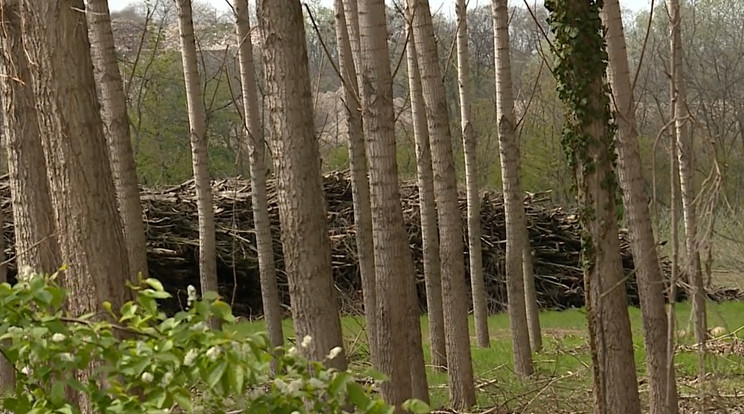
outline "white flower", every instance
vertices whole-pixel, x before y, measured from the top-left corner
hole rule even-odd
[[[153,374],[148,372],[144,372],[141,376],[142,381],[146,383],[151,383],[154,379],[154,378]]]
[[[339,346],[337,346],[332,349],[331,350],[327,357],[330,360],[332,360],[336,358],[342,352],[342,348]]]
[[[191,366],[194,362],[198,356],[198,352],[194,349],[190,349],[185,356],[183,364],[186,366]]]
[[[66,338],[66,336],[64,334],[60,333],[55,333],[54,335],[53,333],[51,340],[54,342],[61,342],[65,340]]]
[[[292,346],[293,347],[289,348],[288,353],[287,351],[288,356],[293,357],[297,355],[298,353],[296,347]]]
[[[25,375],[30,375],[32,371],[32,369],[27,366],[25,366],[21,369],[21,373],[23,373]]]
[[[71,362],[74,361],[74,357],[69,353],[61,353],[60,355],[59,353],[59,358],[63,361],[67,362]]]
[[[193,302],[197,300],[197,295],[196,288],[192,285],[188,285],[187,290],[188,297],[187,304],[190,307]]]
[[[301,343],[301,347],[304,348],[305,348],[309,347],[312,341],[312,337],[308,335],[306,335],[303,339]]]
[[[162,385],[167,387],[170,383],[172,380],[174,376],[173,373],[169,372],[166,372],[163,377],[161,381],[161,383]]]
[[[211,361],[216,361],[219,356],[220,356],[221,352],[221,350],[219,346],[214,346],[210,348],[207,350],[206,355]]]

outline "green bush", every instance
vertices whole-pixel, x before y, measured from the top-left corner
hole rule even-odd
[[[6,283],[0,285],[0,336],[2,352],[16,370],[16,388],[1,400],[0,408],[18,413],[79,413],[80,407],[66,398],[73,393],[88,399],[95,413],[168,413],[187,412],[210,413],[242,412],[251,413],[392,413],[392,409],[373,393],[370,387],[359,384],[350,372],[327,369],[322,363],[309,361],[300,356],[296,348],[271,350],[265,334],[244,333],[228,305],[212,293],[197,301],[194,289],[190,287],[188,309],[170,317],[159,311],[157,301],[170,296],[156,279],[145,279],[135,287],[135,300],[124,304],[116,315],[109,303],[104,304],[107,315],[88,314],[71,318],[62,308],[69,294],[56,283],[57,276],[30,275],[13,286]],[[224,321],[222,330],[211,330],[206,323],[212,317]],[[406,405],[418,412],[429,410],[423,403],[412,401]],[[271,369],[272,355],[276,355],[276,372]],[[74,372],[93,372],[86,379]]]

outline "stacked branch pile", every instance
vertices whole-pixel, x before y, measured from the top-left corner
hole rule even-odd
[[[148,245],[148,258],[150,275],[162,281],[175,298],[165,305],[173,311],[185,303],[187,285],[199,286],[198,259],[198,226],[195,190],[193,180],[180,185],[156,189],[143,189],[141,195]],[[261,315],[261,299],[249,179],[232,178],[212,182],[217,233],[218,278],[220,294],[233,305],[236,314],[252,317]],[[583,306],[583,276],[580,265],[580,228],[576,215],[533,195],[526,195],[525,202],[533,251],[539,303],[542,308],[560,309]],[[359,312],[362,305],[361,285],[356,250],[352,195],[348,172],[334,172],[323,177],[332,250],[333,274],[341,308],[346,312]],[[482,198],[481,213],[484,269],[490,311],[496,312],[504,309],[507,303],[504,268],[505,236],[503,199],[499,193],[485,193]],[[425,308],[420,220],[417,186],[403,183],[401,190],[402,204],[412,252],[418,275],[420,304]],[[282,252],[275,182],[269,181],[268,186],[275,256],[283,304],[290,306]],[[13,278],[16,272],[14,260],[12,214],[7,176],[0,178],[0,196],[2,200],[6,254],[9,259],[9,275]],[[627,233],[619,234],[621,240],[623,265],[628,275],[627,288],[630,302],[637,305],[638,299]],[[461,196],[461,208],[465,226],[465,201]],[[467,260],[466,242],[464,246]]]

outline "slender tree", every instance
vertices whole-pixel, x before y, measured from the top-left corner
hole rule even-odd
[[[690,129],[691,123],[684,80],[684,54],[681,35],[681,17],[679,0],[667,0],[667,6],[669,10],[672,77],[672,105],[674,109],[674,118],[676,133],[676,140],[683,218],[685,233],[685,247],[686,251],[684,273],[689,282],[692,299],[695,341],[703,348],[705,344],[706,336],[706,315],[705,292],[697,238],[697,224],[694,199],[695,195],[692,159],[693,155],[692,137]]]
[[[181,41],[181,51],[189,121],[192,164],[196,193],[199,230],[199,270],[201,289],[202,294],[209,291],[217,292],[216,238],[211,183],[208,162],[208,143],[206,123],[206,115],[203,99],[203,93],[198,70],[197,54],[193,26],[191,0],[176,0],[178,11],[179,30]],[[216,319],[211,322],[216,323]]]
[[[298,338],[311,337],[310,345],[302,350],[311,359],[323,361],[332,349],[343,345],[340,320],[332,280],[330,244],[327,227],[325,202],[320,172],[319,142],[315,138],[305,33],[300,2],[296,0],[258,0],[257,5],[259,25],[261,31],[265,80],[266,118],[268,122],[277,180],[279,208],[285,266],[289,284],[295,332]],[[327,363],[334,368],[346,369],[345,353],[341,352]]]
[[[477,134],[471,119],[471,86],[469,70],[470,61],[468,47],[467,8],[465,0],[457,0],[456,4],[457,24],[457,59],[461,130],[464,150],[467,202],[467,229],[471,287],[473,304],[473,314],[475,323],[476,343],[479,347],[490,347],[490,339],[488,331],[488,310],[486,300],[486,292],[483,275],[480,212],[480,198],[478,188],[477,150]]]
[[[611,117],[607,89],[604,83],[607,61],[600,15],[603,1],[549,0],[545,4],[550,12],[549,23],[555,37],[553,45],[557,60],[554,73],[558,82],[559,97],[565,105],[566,118],[562,140],[568,161],[574,172],[580,207],[579,215],[582,226],[583,260],[589,338],[594,374],[595,413],[633,414],[641,412],[634,359],[632,338],[619,244],[615,194],[617,189],[617,183],[613,168],[614,160],[613,130],[610,126]]]
[[[649,403],[650,413],[664,414],[677,412],[676,387],[673,370],[669,379],[667,373],[667,318],[664,303],[664,282],[658,258],[648,204],[649,198],[645,189],[642,171],[635,114],[636,110],[630,76],[620,4],[618,0],[605,0],[602,15],[606,31],[606,38],[609,62],[608,75],[612,89],[616,123],[619,128],[615,140],[618,154],[619,176],[631,240],[643,319],[647,374],[649,385]],[[668,391],[670,399],[666,400]]]
[[[422,90],[420,73],[413,32],[410,21],[411,13],[408,9],[408,22],[407,26],[409,41],[406,49],[413,130],[416,149],[417,180],[419,193],[420,221],[422,236],[423,266],[424,270],[429,332],[431,363],[435,370],[442,370],[447,367],[444,320],[442,305],[441,266],[439,255],[439,236],[437,232],[437,215],[434,192],[431,150]]]
[[[496,103],[503,188],[507,236],[506,255],[506,267],[508,306],[512,335],[514,367],[516,372],[521,375],[532,375],[533,367],[525,302],[523,258],[526,232],[526,220],[520,181],[520,155],[512,95],[511,68],[509,55],[508,0],[493,0],[493,9],[495,51]]]
[[[475,394],[467,318],[465,268],[464,264],[461,217],[458,205],[458,196],[454,165],[454,160],[448,110],[428,0],[409,0],[408,4],[412,11],[414,36],[422,83],[422,90],[426,108],[432,155],[432,163],[440,236],[440,253],[442,272],[442,293],[451,404],[456,409],[465,409],[475,404]]]
[[[265,144],[264,133],[259,112],[259,105],[256,82],[248,4],[248,0],[234,0],[233,6],[236,20],[236,31],[239,44],[238,48],[245,126],[245,149],[249,157],[250,167],[252,207],[257,246],[264,319],[266,323],[268,336],[272,346],[277,347],[283,344],[282,316],[276,276],[267,191],[266,175]]]
[[[115,187],[117,193],[118,205],[123,224],[125,241],[131,273],[131,281],[137,283],[139,273],[145,279],[148,275],[146,240],[134,156],[132,147],[126,101],[122,80],[118,65],[108,4],[108,0],[87,0],[87,14],[92,55],[102,110],[102,116],[104,123]]]
[[[354,214],[354,220],[356,227],[356,243],[362,287],[366,328],[372,365],[376,365],[378,359],[376,342],[377,338],[377,308],[374,253],[369,181],[360,102],[357,74],[344,8],[343,0],[335,0],[334,5],[339,67],[343,80],[344,96],[344,105],[348,135],[348,146]]]

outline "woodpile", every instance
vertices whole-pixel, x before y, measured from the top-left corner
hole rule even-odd
[[[172,311],[185,303],[185,291],[190,283],[198,288],[198,226],[194,182],[189,181],[180,185],[157,189],[143,189],[141,197],[148,241],[148,258],[150,274],[161,281],[177,297],[165,305]],[[218,273],[220,294],[233,304],[236,314],[252,317],[262,314],[257,256],[251,207],[250,181],[238,178],[213,181],[213,191],[217,232]],[[560,207],[550,206],[545,196],[526,195],[525,202],[533,251],[539,302],[542,308],[562,309],[583,306],[583,277],[580,265],[580,228],[575,214]],[[324,176],[324,186],[328,207],[328,220],[332,251],[333,274],[342,309],[348,313],[361,310],[361,285],[357,261],[351,187],[348,172],[336,172]],[[505,236],[503,200],[500,194],[488,192],[482,196],[482,220],[483,260],[489,308],[493,312],[503,310],[506,304],[506,289],[504,275]],[[418,276],[421,305],[425,309],[421,239],[417,186],[405,183],[401,188],[402,206]],[[275,183],[269,181],[269,193],[276,262],[283,304],[290,305],[282,254]],[[10,206],[7,176],[0,178],[0,195],[3,201],[4,231],[10,278],[14,277],[12,212]],[[626,232],[620,232],[623,265],[628,276],[627,288],[630,304],[638,304],[638,297],[633,272],[633,263]],[[460,202],[465,226],[465,202],[462,196]],[[464,243],[464,250],[467,258],[467,247]]]

